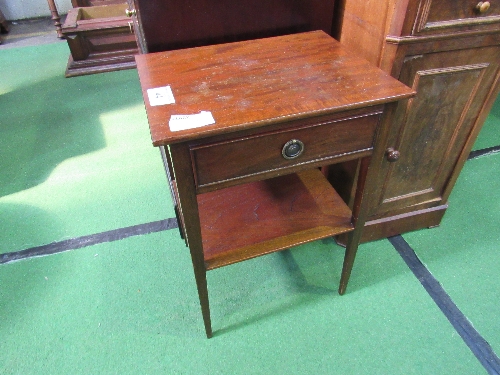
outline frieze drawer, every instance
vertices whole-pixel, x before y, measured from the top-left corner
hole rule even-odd
[[[327,121],[298,126],[292,125],[283,129],[269,132],[252,134],[247,136],[210,143],[192,146],[191,152],[195,178],[198,190],[203,191],[220,184],[235,185],[243,182],[265,178],[266,174],[279,170],[283,170],[283,174],[291,173],[291,168],[295,171],[302,169],[329,164],[329,160],[341,157],[348,158],[359,157],[359,152],[370,153],[373,146],[374,133],[377,125],[380,113],[376,111],[365,115]]]

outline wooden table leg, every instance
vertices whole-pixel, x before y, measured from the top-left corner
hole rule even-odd
[[[185,226],[185,239],[189,246],[198,292],[207,338],[212,337],[212,333],[206,274],[206,268],[204,259],[197,199],[195,183],[193,174],[189,149],[187,145],[181,143],[172,145],[170,147],[172,159],[172,165],[178,192],[180,213]]]
[[[341,295],[345,293],[364,227],[371,207],[376,199],[381,199],[376,195],[379,190],[376,185],[379,180],[377,174],[381,167],[381,163],[385,160],[385,148],[376,146],[384,143],[387,138],[389,132],[392,128],[389,124],[393,123],[396,111],[398,107],[398,102],[385,104],[384,112],[380,120],[379,129],[381,130],[376,135],[374,142],[374,151],[371,157],[366,157],[361,160],[358,172],[358,179],[353,204],[353,217],[354,231],[350,232],[347,238],[344,262],[339,289]]]
[[[51,14],[51,18],[53,21],[56,29],[57,35],[59,38],[63,39],[64,37],[62,33],[62,29],[61,25],[60,18],[55,2],[55,0],[47,0]]]
[[[353,224],[355,229],[348,234],[344,260],[339,289],[339,294],[341,295],[345,293],[352,269],[367,216],[368,208],[367,200],[365,196],[367,177],[371,157],[365,157],[360,162],[359,175],[357,183],[356,192],[353,208]]]

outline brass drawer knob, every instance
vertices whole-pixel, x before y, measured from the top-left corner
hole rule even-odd
[[[294,159],[301,155],[303,153],[304,149],[304,145],[301,141],[296,139],[292,139],[285,144],[282,149],[282,156],[286,159]]]
[[[490,2],[486,1],[484,2],[479,2],[476,7],[476,10],[480,13],[484,13],[488,11],[490,7]]]
[[[386,157],[387,161],[392,162],[396,162],[400,157],[400,152],[392,148],[388,148],[386,151]]]
[[[129,10],[131,9],[127,9],[126,8],[125,13],[127,17],[131,17],[135,15],[136,15],[136,11],[135,9]]]

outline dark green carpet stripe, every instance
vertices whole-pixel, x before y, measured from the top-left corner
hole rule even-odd
[[[500,360],[494,352],[489,344],[475,329],[468,320],[458,308],[440,284],[422,263],[408,243],[404,240],[402,236],[398,235],[389,238],[389,240],[435,302],[465,342],[490,375],[500,375]]]
[[[129,237],[147,234],[171,229],[179,227],[175,218],[168,219],[131,226],[81,237],[71,239],[35,247],[20,251],[0,254],[0,264],[22,259],[38,256],[48,255],[65,251],[72,250],[107,242],[111,242],[124,239]]]
[[[468,157],[468,160],[473,159],[478,157],[492,154],[500,152],[500,144],[499,146],[495,146],[483,149],[472,151],[470,153]]]

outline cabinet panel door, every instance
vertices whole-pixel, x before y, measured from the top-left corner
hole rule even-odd
[[[432,53],[421,55],[409,56],[405,58],[399,79],[417,91],[417,95],[398,107],[395,124],[387,139],[386,148],[392,147],[400,152],[400,159],[395,162],[380,160],[379,186],[378,199],[371,211],[374,217],[380,217],[389,212],[392,214],[405,213],[411,205],[411,210],[442,204],[446,198],[443,194],[453,173],[458,173],[462,166],[457,163],[461,153],[470,151],[462,150],[475,124],[481,108],[496,75],[500,52],[499,47],[485,47],[474,49]]]

